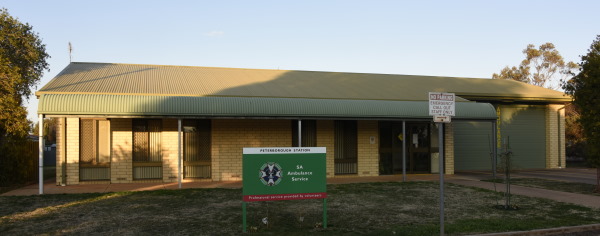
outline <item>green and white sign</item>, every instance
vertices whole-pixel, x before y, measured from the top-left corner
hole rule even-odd
[[[243,199],[245,202],[262,201],[313,199],[326,198],[326,147],[267,147],[263,148],[243,148]]]

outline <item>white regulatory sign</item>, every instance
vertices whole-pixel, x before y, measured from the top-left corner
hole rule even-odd
[[[429,115],[435,116],[448,117],[455,115],[455,94],[453,93],[429,92]]]

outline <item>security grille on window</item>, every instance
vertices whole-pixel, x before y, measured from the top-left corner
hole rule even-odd
[[[79,166],[80,180],[84,181],[103,180],[110,180],[110,159],[111,155],[110,146],[110,123],[108,120],[94,119],[80,119],[80,159]]]
[[[158,179],[162,178],[162,149],[161,142],[162,120],[138,119],[133,119],[132,130],[133,128],[133,179]]]
[[[357,121],[335,121],[334,134],[334,151],[335,174],[357,174]]]
[[[316,147],[317,145],[316,124],[316,120],[301,120],[301,128],[302,132],[301,135],[302,143],[302,147]],[[292,147],[298,147],[298,121],[296,120],[292,122]]]
[[[183,120],[183,145],[184,167],[184,178],[211,178],[211,120]]]

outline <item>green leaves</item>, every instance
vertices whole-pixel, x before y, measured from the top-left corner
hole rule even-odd
[[[573,71],[577,69],[578,65],[572,62],[565,63],[563,58],[552,43],[545,43],[536,49],[534,44],[530,44],[521,52],[526,56],[519,66],[510,68],[507,66],[498,74],[493,74],[492,79],[509,79],[531,84],[534,85],[553,89],[556,87],[551,83],[553,79],[557,82],[564,79],[567,76],[571,76]]]
[[[584,130],[584,135],[587,139],[587,159],[595,168],[600,168],[600,93],[597,92],[600,88],[600,35],[598,35],[590,47],[586,55],[581,56],[582,62],[578,65],[581,67],[581,71],[571,79],[563,83],[563,87],[566,93],[572,95],[574,99],[574,103],[580,108],[580,115],[579,122],[582,126]]]
[[[50,57],[45,50],[45,46],[30,25],[22,23],[8,14],[7,9],[0,9],[0,137],[0,185],[5,186],[11,184],[27,181],[29,166],[36,165],[28,157],[32,155],[26,136],[29,129],[29,122],[27,118],[27,112],[22,103],[24,97],[32,95],[31,87],[37,84],[48,66],[46,59]]]
[[[43,74],[44,70],[48,69],[48,64],[46,60],[49,56],[45,50],[45,46],[29,24],[24,24],[11,16],[6,9],[0,9],[0,108],[3,112],[0,116],[0,133],[14,135],[26,135],[29,127],[29,123],[26,119],[26,111],[22,104],[23,97],[27,97],[32,94],[31,87],[38,83]]]

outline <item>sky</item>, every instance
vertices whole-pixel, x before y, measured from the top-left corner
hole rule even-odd
[[[553,43],[566,61],[578,63],[600,31],[600,1],[590,0],[527,0],[478,1],[474,0],[438,1],[355,1],[351,0],[255,1],[121,1],[106,0],[98,1],[62,1],[0,0],[0,6],[22,22],[30,24],[46,46],[50,67],[34,90],[40,89],[70,63],[68,43],[73,44],[72,61],[241,68],[322,71],[488,78],[506,66],[516,66],[525,58],[521,51],[529,44],[539,45],[548,42]],[[33,95],[27,102],[29,120],[37,122],[37,98]]]

